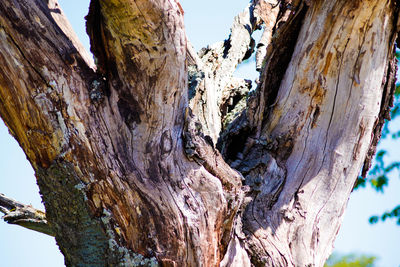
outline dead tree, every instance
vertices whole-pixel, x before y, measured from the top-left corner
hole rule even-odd
[[[33,166],[46,210],[44,214],[4,196],[0,197],[1,209],[7,220],[54,236],[69,266],[322,266],[332,249],[350,193],[361,169],[365,175],[370,165],[384,120],[388,119],[394,91],[396,64],[394,54],[398,28],[398,0],[253,0],[234,20],[229,38],[195,53],[187,40],[183,22],[184,12],[177,0],[92,0],[87,18],[87,30],[95,60],[91,61],[74,34],[56,0],[2,0],[0,6],[0,114]],[[256,52],[260,78],[257,87],[251,89],[248,81],[233,77],[236,65]],[[263,36],[256,46],[251,33],[263,29]]]

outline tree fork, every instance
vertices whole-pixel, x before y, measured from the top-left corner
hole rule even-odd
[[[369,161],[380,132],[380,126],[393,96],[394,42],[397,35],[398,2],[393,0],[333,1],[273,1],[252,1],[234,21],[230,37],[224,42],[216,44],[196,55],[188,44],[184,30],[182,9],[176,0],[92,0],[87,21],[87,29],[97,66],[92,63],[72,31],[56,1],[33,0],[29,3],[8,0],[0,4],[0,114],[26,154],[35,171],[46,209],[47,218],[68,266],[218,266],[322,266],[331,251],[351,189],[366,156]],[[232,78],[236,65],[253,52],[252,32],[263,23],[265,32],[258,48],[257,66],[262,72],[260,84],[247,100],[247,110],[240,112],[243,101],[230,103],[232,97],[240,98],[248,88],[245,82]],[[238,113],[231,124],[222,129],[227,108]],[[192,94],[188,98],[188,85]],[[216,148],[217,139],[221,154]]]

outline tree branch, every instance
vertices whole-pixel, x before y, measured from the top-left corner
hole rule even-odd
[[[235,17],[229,38],[223,42],[219,42],[209,47],[203,49],[199,52],[199,56],[202,62],[202,66],[195,66],[199,70],[193,74],[203,73],[204,79],[197,83],[197,88],[190,88],[195,91],[194,97],[191,98],[190,105],[194,113],[199,119],[203,126],[204,134],[210,136],[214,143],[217,142],[221,129],[221,119],[220,104],[223,92],[237,66],[245,57],[246,53],[251,54],[254,48],[254,40],[250,37],[256,27],[256,20],[253,15],[254,0],[240,14]]]
[[[254,0],[240,13],[236,16],[232,25],[229,38],[223,42],[219,42],[201,50],[198,54],[203,64],[197,64],[191,67],[195,70],[190,73],[189,80],[198,80],[195,84],[195,88],[190,88],[192,96],[190,103],[193,112],[199,119],[203,126],[204,134],[209,135],[216,144],[222,128],[222,122],[226,114],[225,108],[234,96],[230,91],[238,89],[230,87],[233,74],[239,64],[253,54],[255,47],[255,42],[251,35],[264,24],[264,32],[262,40],[258,47],[258,59],[262,61],[265,54],[266,48],[271,40],[272,32],[276,22],[279,11],[279,5],[277,1]],[[232,98],[226,99],[225,95],[232,95]]]
[[[371,118],[378,117],[379,81],[365,76],[381,77],[388,53],[383,46],[373,46],[376,42],[386,44],[389,32],[394,31],[391,8],[384,0],[376,1],[377,9],[365,1],[314,1],[312,8],[299,8],[301,0],[288,0],[278,7],[274,1],[263,1],[256,16],[256,0],[235,19],[229,39],[208,48],[196,55],[187,44],[183,26],[183,15],[177,0],[92,0],[87,25],[97,65],[96,74],[63,27],[57,24],[59,11],[54,1],[9,1],[0,1],[0,113],[32,163],[46,208],[46,215],[6,200],[2,209],[11,222],[32,226],[32,213],[38,213],[33,222],[50,221],[67,266],[119,266],[122,258],[125,265],[146,264],[176,266],[250,264],[277,266],[322,264],[339,224],[333,219],[341,216],[350,190],[371,135]],[[259,50],[267,48],[267,56],[259,89],[248,103],[250,111],[236,118],[245,121],[250,129],[240,138],[233,138],[229,159],[241,174],[231,168],[215,148],[224,113],[236,108],[234,97],[242,98],[249,90],[249,82],[231,78],[236,65],[253,52],[251,34],[263,20],[266,28]],[[187,61],[190,65],[190,86],[194,91],[190,104],[200,123],[189,112],[187,95]],[[273,39],[270,34],[287,18],[287,24]],[[303,244],[311,244],[314,255],[305,255],[311,250]],[[383,16],[383,20],[367,20]]]
[[[23,204],[13,199],[7,197],[3,194],[0,193],[0,211],[5,214],[2,218],[6,223],[18,225],[28,229],[32,230],[51,236],[56,236],[53,230],[46,219],[45,213],[32,207],[33,206]]]
[[[0,115],[24,151],[35,172],[46,210],[46,218],[51,224],[58,244],[66,259],[67,264],[74,265],[82,255],[91,255],[95,261],[101,261],[113,254],[104,242],[108,237],[101,227],[101,221],[93,217],[84,190],[84,185],[94,180],[94,167],[89,165],[96,161],[91,143],[97,141],[90,138],[91,124],[95,120],[100,120],[93,117],[99,104],[106,102],[106,92],[103,79],[96,74],[78,46],[78,42],[56,1],[51,0],[13,1],[0,1],[0,85]],[[9,221],[28,227],[44,229],[44,220],[37,211],[26,208],[13,210],[2,209]],[[96,175],[103,177],[101,171],[97,170]],[[71,238],[75,245],[70,247]],[[52,231],[42,230],[50,235]],[[71,164],[75,161],[84,164]],[[99,123],[96,128],[103,129]]]
[[[380,130],[377,126],[387,114],[393,89],[395,62],[393,58],[393,48],[397,30],[396,14],[398,10],[392,1],[390,5],[386,1],[366,1],[356,3],[342,0],[338,1],[312,1],[308,7],[307,0],[288,12],[290,16],[274,38],[268,50],[262,77],[262,84],[249,105],[259,109],[259,113],[249,113],[248,117],[257,129],[254,140],[247,139],[247,146],[236,155],[240,162],[236,167],[245,177],[245,184],[250,186],[253,200],[248,206],[244,216],[244,230],[254,263],[264,266],[302,266],[315,265],[322,266],[332,249],[328,244],[332,244],[337,234],[348,198],[359,173],[370,144]]]
[[[0,103],[0,114],[8,127],[23,149],[34,168],[41,167],[46,167],[68,149],[66,144],[71,140],[71,128],[80,129],[79,125],[85,113],[88,113],[86,105],[75,105],[79,103],[89,102],[88,92],[92,81],[97,77],[90,67],[90,60],[72,30],[64,16],[56,1],[52,0],[46,5],[46,1],[36,0],[28,3],[21,1],[1,1],[0,6],[0,56],[2,64],[0,76]],[[66,125],[66,121],[61,120],[62,114],[66,114],[73,119],[73,126]],[[45,99],[51,95],[49,102]],[[30,112],[20,112],[25,109]]]
[[[256,70],[261,71],[264,63],[264,59],[267,53],[268,46],[271,42],[274,29],[277,24],[278,16],[281,10],[280,5],[281,1],[277,0],[258,0],[255,9],[255,16],[259,18],[263,23],[263,33],[257,45],[256,60]]]
[[[186,36],[183,25],[183,15],[179,4],[175,1],[147,0],[134,0],[112,2],[100,0],[95,0],[91,2],[87,20],[87,30],[91,40],[91,49],[97,60],[98,71],[106,78],[112,99],[116,102],[118,110],[126,124],[127,130],[139,127],[152,128],[152,130],[139,130],[145,132],[159,134],[165,130],[174,128],[177,120],[182,120],[184,108],[187,104],[186,89],[186,71],[185,67],[186,53]],[[165,89],[162,85],[167,85]]]

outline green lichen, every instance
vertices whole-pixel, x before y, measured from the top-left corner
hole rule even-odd
[[[130,266],[159,266],[156,258],[146,258],[140,254],[134,253],[126,248],[118,244],[115,229],[116,225],[112,223],[112,216],[110,212],[105,210],[101,218],[97,218],[92,215],[89,208],[86,193],[86,185],[82,182],[83,178],[78,175],[72,163],[60,160],[53,163],[49,168],[37,170],[38,183],[46,209],[46,217],[50,223],[56,234],[56,241],[65,257],[65,262],[66,266],[90,267],[105,266],[117,266],[121,267]]]
[[[91,217],[86,200],[84,189],[77,174],[75,172],[72,164],[67,162],[57,161],[46,169],[39,169],[36,173],[38,177],[38,183],[46,209],[46,216],[53,228],[56,234],[56,241],[65,257],[65,264],[68,266],[104,266],[109,260],[107,259],[108,255],[107,237],[102,228],[100,220]]]
[[[158,267],[159,265],[157,260],[155,257],[147,258],[140,254],[131,251],[124,247],[119,245],[117,241],[116,231],[115,230],[117,227],[113,221],[111,212],[104,208],[103,213],[104,215],[101,219],[106,229],[106,232],[109,238],[108,244],[111,251],[115,253],[120,255],[121,259],[119,266],[123,267],[128,266],[136,267],[137,266]]]

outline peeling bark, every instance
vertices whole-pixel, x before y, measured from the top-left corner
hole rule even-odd
[[[186,38],[183,22],[183,10],[176,0],[92,0],[87,18],[87,28],[96,62],[91,61],[72,31],[56,1],[26,1],[8,0],[0,4],[0,114],[26,154],[35,171],[46,210],[38,219],[56,239],[68,266],[322,266],[331,251],[350,192],[365,159],[364,169],[368,168],[383,122],[387,117],[393,94],[395,72],[394,41],[397,37],[398,5],[392,0],[334,1],[284,1],[254,0],[235,18],[229,38],[195,53]],[[257,68],[261,71],[260,84],[253,91],[249,81],[232,77],[236,66],[255,51],[256,43],[250,35],[260,27],[265,31],[257,47]],[[0,205],[7,216],[16,218],[6,202]]]

